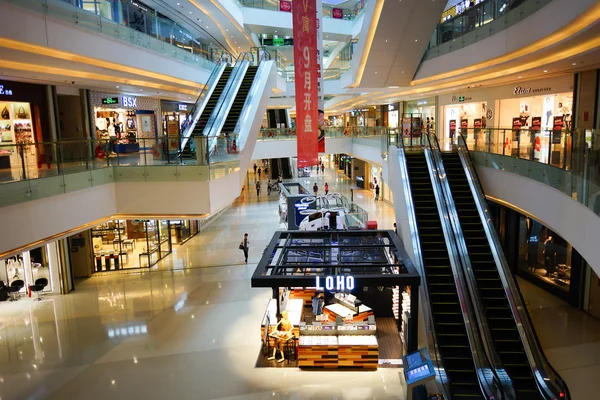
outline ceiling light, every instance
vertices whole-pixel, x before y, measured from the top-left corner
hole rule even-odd
[[[388,41],[386,38],[385,42],[387,43]]]
[[[191,14],[192,14],[192,11],[188,12]]]
[[[375,71],[375,75],[376,74],[379,72]]]
[[[518,76],[519,79],[523,78],[521,77],[523,76]]]
[[[178,7],[180,4],[181,3],[177,3]]]
[[[547,70],[543,70],[544,73],[547,73],[549,71]]]
[[[228,29],[226,29],[226,32],[228,32]]]
[[[143,92],[143,89],[140,89],[140,92]]]
[[[578,64],[575,62],[573,62],[572,65],[575,66]]]
[[[417,40],[419,39],[415,39],[415,42],[419,41]]]
[[[400,87],[398,86],[388,86],[388,88],[392,89],[396,89]]]
[[[117,85],[116,88],[117,88],[121,87]]]
[[[277,30],[275,30],[274,33],[277,33]]]
[[[208,27],[210,26],[206,26],[206,29],[210,28]]]

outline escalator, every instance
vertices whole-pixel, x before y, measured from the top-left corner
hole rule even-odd
[[[453,272],[448,248],[446,242],[434,191],[425,154],[420,153],[406,153],[406,164],[419,240],[421,244],[421,253],[425,278],[429,293],[429,299],[435,334],[449,384],[452,399],[483,399],[469,340]]]
[[[509,303],[502,280],[499,274],[495,260],[471,190],[467,176],[458,153],[442,153],[443,163],[467,249],[474,274],[479,294],[484,308],[494,347],[505,369],[512,381],[517,399],[543,399],[538,389]]]
[[[280,171],[278,159],[269,159],[269,167],[271,176],[271,180],[272,179],[276,180],[279,175],[281,175],[281,171]]]
[[[281,176],[285,179],[291,179],[292,177],[290,162],[290,158],[282,158],[281,161]]]
[[[201,135],[225,87],[233,69],[232,67],[225,67],[210,97],[207,102],[205,107],[192,132],[192,136],[197,136]],[[194,157],[190,147],[190,141],[188,141],[181,152],[180,157],[184,159],[188,159]]]
[[[258,69],[258,66],[249,66],[246,72],[229,111],[227,117],[221,130],[221,132],[228,134],[234,132],[234,130],[238,121],[247,98]]]

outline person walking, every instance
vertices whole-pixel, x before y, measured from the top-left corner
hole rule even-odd
[[[379,200],[380,189],[379,185],[376,185],[375,190],[375,199],[376,201]]]
[[[324,170],[325,168],[324,164],[321,164],[321,170],[322,174],[324,174]]]
[[[257,173],[258,171],[258,177],[260,181],[262,170],[259,166]]]
[[[271,186],[271,182],[270,179],[268,179],[267,184],[267,193],[269,197],[270,195],[272,190]]]
[[[260,195],[261,187],[260,181],[258,179],[256,182],[256,187],[257,197],[261,196]]]
[[[257,171],[257,167],[258,168],[256,163],[255,162],[253,167],[255,175],[256,175]]]
[[[326,181],[324,188],[326,196],[327,195],[329,191],[329,187],[327,182]]]
[[[249,262],[248,261],[249,244],[248,237],[248,233],[245,233],[242,241],[240,244],[239,249],[243,251],[245,259],[245,263]]]
[[[316,182],[315,183],[313,187],[313,191],[315,196],[319,195],[318,194],[318,186]]]

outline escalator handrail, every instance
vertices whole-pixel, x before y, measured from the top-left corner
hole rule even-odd
[[[185,125],[182,134],[182,140],[180,146],[180,150],[183,151],[193,132],[198,121],[199,120],[207,102],[210,98],[209,91],[211,94],[216,83],[220,78],[225,68],[229,63],[230,55],[223,52],[217,61],[215,67],[211,73],[206,83],[199,94],[197,99],[184,123]]]
[[[471,263],[469,254],[452,193],[445,169],[437,136],[433,133],[427,134],[432,153],[435,160],[439,178],[446,204],[450,221],[452,227],[462,266],[462,270],[468,289],[474,312],[477,319],[478,331],[481,334],[482,342],[496,382],[502,388],[503,398],[512,400],[516,398],[512,381],[504,368],[495,348],[478,288],[475,275]]]
[[[242,52],[237,58],[230,76],[219,99],[204,128],[203,135],[209,138],[207,147],[208,157],[210,161],[210,155],[214,152],[218,139],[221,134],[221,128],[228,115],[231,106],[236,96],[244,76],[247,70],[248,65],[252,63],[253,56],[247,52]],[[220,112],[226,108],[226,112]]]
[[[476,324],[477,318],[473,317],[475,313],[472,302],[469,296],[466,281],[462,269],[455,236],[450,223],[450,218],[440,179],[440,173],[433,158],[429,136],[425,140],[426,145],[424,150],[427,161],[430,178],[432,185],[447,248],[451,267],[467,335],[480,387],[487,399],[503,398],[503,392],[501,384],[487,358],[484,345],[479,334],[478,326]]]
[[[413,201],[412,191],[409,180],[404,143],[401,139],[398,149],[398,159],[404,196],[407,209],[407,214],[414,256],[414,263],[415,267],[420,274],[423,283],[420,287],[424,294],[420,296],[421,306],[421,312],[426,323],[426,330],[427,346],[430,350],[431,359],[436,368],[436,379],[439,385],[443,390],[445,398],[449,398],[450,388],[437,341],[435,331],[435,327],[430,306],[430,296],[422,257],[422,253]]]
[[[485,200],[485,196],[478,176],[468,150],[464,136],[458,132],[457,141],[454,145],[458,150],[472,192],[497,266],[498,272],[503,283],[506,295],[531,368],[533,376],[543,397],[549,400],[562,399],[569,400],[570,396],[567,385],[550,364],[543,352],[538,337],[533,328],[531,320],[520,291],[517,287],[509,266],[501,247],[497,233],[492,223],[492,217]]]

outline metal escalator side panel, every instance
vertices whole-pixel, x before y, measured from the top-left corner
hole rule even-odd
[[[203,135],[208,137],[208,151],[211,155],[217,143],[217,137],[221,134],[221,129],[225,121],[239,89],[241,85],[246,72],[250,64],[249,61],[245,60],[241,62],[237,62],[225,87],[203,131]]]
[[[463,137],[459,134],[457,147],[461,163],[466,175],[470,190],[472,194],[485,232],[486,238],[490,246],[495,263],[515,322],[534,378],[542,396],[547,400],[564,399],[570,399],[568,388],[562,379],[549,363],[544,355],[534,330],[523,300],[510,270],[495,229],[492,223],[492,217],[486,202],[484,193],[469,155],[467,147]]]
[[[400,179],[403,190],[406,207],[412,247],[413,249],[413,262],[422,279],[423,284],[420,287],[421,313],[425,322],[425,328],[427,340],[427,347],[429,348],[432,361],[436,368],[436,381],[444,393],[445,398],[449,398],[450,388],[440,352],[437,343],[435,333],[435,328],[430,303],[430,298],[426,275],[423,262],[421,247],[414,208],[412,190],[409,181],[408,171],[406,163],[406,154],[404,148],[398,147],[398,163],[400,171]]]
[[[180,151],[183,151],[193,133],[195,127],[212,95],[217,83],[221,77],[227,66],[226,62],[217,65],[206,83],[205,87],[197,99],[190,117],[188,117],[189,122],[185,128],[182,137],[182,141],[180,145]]]
[[[473,357],[473,361],[475,366],[480,387],[486,398],[502,398],[502,392],[492,377],[494,376],[493,370],[490,365],[485,352],[485,348],[476,325],[477,320],[471,299],[469,298],[467,286],[462,269],[454,234],[450,222],[450,218],[441,184],[438,178],[440,173],[437,168],[430,149],[425,149],[424,151],[429,169],[429,174],[432,185],[444,236],[456,287],[468,339]]]
[[[437,139],[433,137],[432,155],[437,169],[439,182],[444,196],[450,222],[455,239],[460,260],[462,267],[462,274],[469,292],[478,327],[477,331],[481,334],[481,339],[492,373],[488,375],[497,381],[494,384],[501,386],[504,399],[516,399],[516,395],[510,378],[502,365],[502,363],[495,349],[480,294],[478,290],[475,274],[472,267],[470,257],[456,207],[439,147]],[[488,379],[487,375],[481,379]]]
[[[261,61],[258,66],[255,76],[243,106],[233,133],[237,138],[239,152],[245,148],[251,133],[255,130],[257,136],[260,125],[255,128],[254,120],[260,116],[261,124],[263,115],[265,114],[267,105],[275,79],[276,74],[275,61]]]

